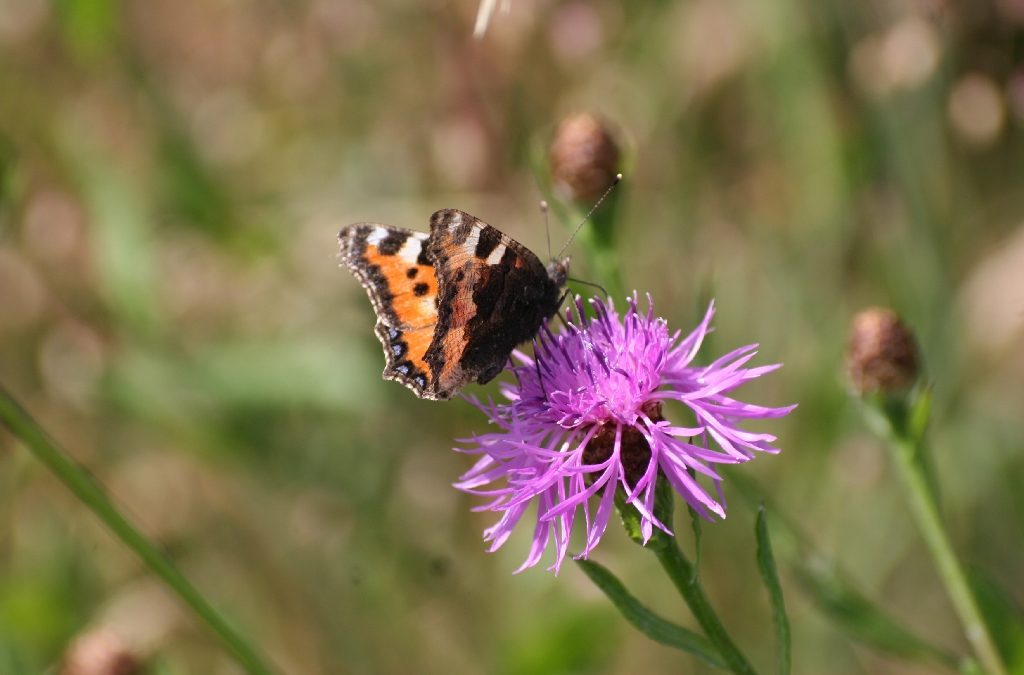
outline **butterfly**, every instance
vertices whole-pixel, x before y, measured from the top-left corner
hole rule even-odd
[[[557,312],[563,298],[568,271],[568,258],[545,266],[531,250],[476,217],[456,209],[442,209],[431,215],[429,233],[372,223],[356,223],[339,231],[340,259],[364,286],[377,316],[375,331],[384,348],[386,364],[382,377],[402,383],[422,399],[447,400],[469,382],[487,383],[503,370],[514,347],[535,337],[543,322]]]

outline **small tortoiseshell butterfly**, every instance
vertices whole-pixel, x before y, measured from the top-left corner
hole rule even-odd
[[[566,282],[568,260],[553,262],[546,268],[533,252],[493,227],[462,211],[446,208],[432,214],[429,234],[380,224],[356,223],[339,231],[340,257],[366,289],[377,316],[375,332],[383,345],[387,363],[382,377],[401,382],[421,398],[446,401],[468,382],[488,383],[504,368],[514,347],[534,337],[543,321],[557,312]]]

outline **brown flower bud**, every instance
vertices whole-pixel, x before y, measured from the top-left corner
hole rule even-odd
[[[125,643],[116,634],[104,629],[96,629],[84,633],[74,640],[64,657],[62,666],[60,675],[135,675],[141,672],[141,662]]]
[[[598,118],[586,113],[565,117],[556,129],[549,153],[551,175],[557,189],[576,202],[589,204],[601,197],[608,187],[612,185],[619,170],[620,151],[610,131]]]
[[[893,310],[875,307],[858,312],[852,322],[847,354],[847,371],[855,391],[860,394],[876,392],[895,393],[906,389],[916,381],[919,373],[919,358],[917,346],[912,334]]]

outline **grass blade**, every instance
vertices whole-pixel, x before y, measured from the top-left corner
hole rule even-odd
[[[242,668],[251,675],[271,675],[275,673],[258,653],[213,607],[157,547],[127,520],[88,471],[64,452],[6,390],[0,387],[0,424],[6,427],[92,511],[120,540],[140,557],[149,570],[162,579],[200,621],[206,624],[221,640]]]
[[[577,560],[577,564],[596,586],[605,593],[627,621],[654,641],[693,654],[709,665],[723,669],[725,665],[708,639],[667,620],[654,613],[628,592],[623,584],[611,571],[597,563],[586,560]]]
[[[758,511],[755,531],[757,543],[757,565],[763,580],[769,591],[771,601],[773,622],[776,635],[777,661],[777,672],[781,675],[789,675],[791,663],[791,639],[789,621],[785,608],[783,595],[773,554],[766,522],[765,509],[762,504]]]
[[[814,602],[820,612],[831,621],[848,637],[870,648],[891,656],[911,660],[933,660],[954,671],[960,667],[961,661],[956,655],[923,639],[886,613],[882,607],[864,594],[846,571],[840,568],[834,560],[816,548],[808,535],[791,519],[785,517],[777,508],[773,508],[773,520],[768,525],[785,561],[806,595]],[[752,479],[740,472],[729,473],[729,481],[740,487],[739,494],[755,509],[760,502],[768,501],[762,488]]]

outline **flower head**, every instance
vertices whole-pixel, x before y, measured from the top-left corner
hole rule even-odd
[[[560,192],[573,201],[589,205],[601,197],[609,187],[615,183],[620,163],[620,151],[613,134],[605,122],[588,113],[580,113],[564,118],[557,127],[549,151],[549,160],[552,179]]]
[[[567,315],[566,330],[556,336],[545,327],[535,344],[534,358],[515,352],[518,363],[513,369],[517,382],[501,385],[507,403],[473,401],[499,429],[467,440],[461,451],[482,456],[455,486],[491,500],[477,509],[500,512],[500,521],[484,532],[492,552],[502,545],[533,503],[537,508],[531,552],[519,570],[535,565],[553,540],[555,552],[554,571],[558,570],[566,554],[575,517],[582,512],[586,530],[585,545],[577,557],[587,557],[603,536],[613,509],[616,491],[639,512],[643,539],[646,544],[656,527],[670,534],[669,523],[660,522],[655,513],[655,487],[660,474],[699,515],[726,517],[720,477],[713,465],[745,462],[760,452],[778,453],[773,435],[742,430],[745,419],[782,417],[795,407],[767,408],[744,403],[729,395],[742,384],[774,370],[780,365],[745,368],[756,353],[757,345],[744,346],[704,366],[693,365],[714,313],[713,303],[696,329],[684,338],[680,332],[670,333],[664,318],[655,317],[649,297],[647,313],[638,310],[635,294],[621,319],[610,301],[591,300],[594,316],[589,319],[579,298]],[[678,426],[664,418],[664,408],[679,403],[691,412],[689,426]],[[696,480],[701,474],[715,486],[715,498]],[[598,505],[592,512],[592,496]]]
[[[917,379],[920,373],[920,359],[916,342],[912,333],[895,312],[886,308],[874,307],[860,312],[852,319],[847,354],[847,372],[855,392],[862,395],[875,392],[894,393],[907,390]]]

